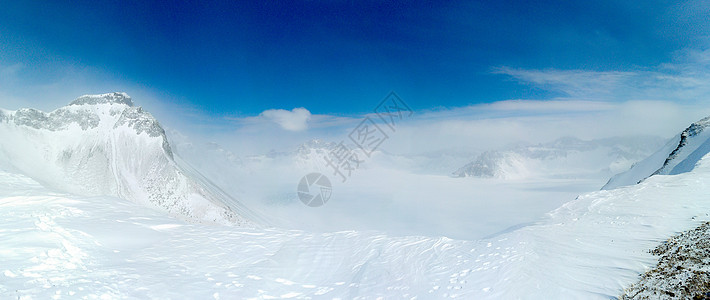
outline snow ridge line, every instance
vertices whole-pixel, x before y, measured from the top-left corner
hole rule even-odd
[[[663,166],[647,177],[643,179],[638,182],[639,183],[645,180],[649,177],[660,174],[670,163],[674,159],[675,159],[682,148],[687,145],[688,138],[695,136],[702,132],[706,127],[710,125],[710,117],[707,117],[697,122],[693,123],[681,133],[680,140],[678,145],[669,155],[664,162]]]

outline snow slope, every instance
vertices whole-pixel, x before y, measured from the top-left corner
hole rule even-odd
[[[26,174],[45,185],[61,191],[88,196],[110,195],[120,197],[164,211],[176,217],[193,222],[239,224],[248,222],[238,213],[246,211],[235,201],[226,201],[175,162],[173,154],[163,129],[153,116],[134,105],[130,97],[122,92],[98,95],[86,95],[78,98],[66,106],[48,113],[33,109],[3,110],[0,115],[0,166]]]
[[[636,164],[629,170],[612,177],[602,189],[613,189],[621,186],[632,185],[640,182],[653,175],[673,175],[688,172],[694,169],[699,160],[710,151],[710,130],[706,130],[710,124],[710,116],[692,124],[682,132],[671,139],[665,146],[649,157]]]
[[[184,223],[134,203],[117,198],[77,196],[49,190],[28,177],[11,172],[0,171],[0,275],[0,298],[174,298],[223,299],[257,297],[262,298],[390,298],[533,299],[610,298],[618,296],[657,260],[647,251],[675,233],[693,228],[710,218],[705,212],[710,211],[710,160],[702,159],[694,171],[672,176],[655,176],[637,185],[584,195],[554,211],[538,223],[486,239],[469,241],[411,236],[393,237],[376,232],[349,231],[317,234],[303,231],[214,226]]]
[[[179,220],[145,207],[136,195],[167,194],[177,207],[194,207],[186,192],[215,199],[224,199],[208,181],[171,154],[169,145],[154,119],[133,106],[123,93],[88,97],[49,114],[31,110],[2,111],[0,175],[0,298],[213,298],[397,298],[525,299],[617,298],[642,273],[652,268],[657,261],[648,250],[677,232],[688,230],[710,220],[710,159],[693,149],[691,154],[674,156],[694,160],[692,171],[653,176],[636,185],[582,195],[547,214],[543,219],[481,239],[457,240],[444,237],[392,236],[376,231],[348,231],[316,233],[306,231],[227,226],[210,226],[183,221],[206,220],[192,209]],[[414,189],[398,191],[409,201],[423,190],[424,182],[414,182]],[[461,210],[462,203],[447,201],[450,211]],[[170,189],[149,188],[154,179]],[[209,209],[228,209],[215,201]],[[169,202],[148,202],[157,208]],[[513,203],[508,210],[520,210]],[[377,213],[378,207],[371,207],[370,213]],[[698,143],[687,139],[685,145]],[[673,162],[673,170],[682,164]],[[387,174],[398,179],[399,173]]]

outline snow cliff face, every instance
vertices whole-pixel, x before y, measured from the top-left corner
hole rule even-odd
[[[608,182],[602,189],[606,190],[624,186],[636,184],[654,175],[674,175],[692,171],[703,156],[710,152],[710,130],[707,130],[710,125],[710,116],[703,119],[692,124],[682,132],[674,137],[662,148],[651,156],[636,164],[628,171],[618,174],[611,178]]]
[[[110,195],[120,197],[164,211],[175,217],[191,222],[233,224],[247,222],[231,209],[212,191],[176,162],[163,129],[155,118],[140,107],[134,106],[130,97],[123,92],[98,95],[86,95],[78,98],[66,106],[48,113],[33,109],[20,109],[16,111],[0,111],[0,166],[19,171],[54,189],[87,196]]]

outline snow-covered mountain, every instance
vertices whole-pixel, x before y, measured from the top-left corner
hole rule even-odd
[[[478,156],[475,160],[458,169],[451,174],[455,177],[473,177],[496,178],[509,179],[529,176],[531,172],[530,167],[537,162],[533,160],[528,160],[523,154],[513,151],[486,151]]]
[[[66,106],[47,113],[30,108],[14,111],[0,110],[0,167],[21,172],[51,188],[75,194],[91,196],[107,195],[120,197],[155,208],[187,221],[203,223],[240,224],[249,222],[240,214],[246,211],[237,201],[221,194],[196,172],[176,162],[164,130],[152,115],[133,103],[130,97],[124,93],[111,93],[107,94],[81,96]]]
[[[535,177],[558,178],[580,178],[597,177],[606,179],[612,175],[627,169],[634,163],[648,156],[655,149],[660,146],[661,139],[656,137],[620,137],[585,141],[576,138],[566,137],[548,143],[531,146],[521,146],[506,150],[495,150],[482,153],[474,160],[452,173],[453,177],[473,177],[511,179],[521,179]]]
[[[666,145],[650,156],[634,165],[630,170],[616,175],[610,179],[602,189],[613,189],[618,187],[636,184],[653,175],[672,175],[684,173],[693,170],[702,157],[710,152],[710,130],[706,130],[710,125],[710,117],[707,117],[692,124],[665,144]]]

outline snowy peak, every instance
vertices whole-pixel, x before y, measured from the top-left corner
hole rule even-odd
[[[96,95],[85,95],[78,98],[66,106],[47,113],[31,108],[22,108],[11,114],[0,112],[0,120],[11,119],[16,125],[52,131],[67,130],[76,125],[84,131],[101,127],[106,127],[116,129],[123,126],[131,128],[139,135],[144,133],[151,137],[160,137],[163,141],[163,147],[167,155],[172,155],[164,130],[159,123],[152,115],[141,108],[134,106],[130,97],[125,93],[111,93]]]
[[[323,140],[319,139],[313,139],[301,144],[297,148],[297,152],[300,154],[307,154],[315,150],[330,150],[336,148],[337,144],[333,142],[327,142]]]
[[[85,95],[78,98],[66,106],[47,113],[31,108],[23,108],[13,112],[0,113],[0,120],[12,117],[15,124],[31,127],[37,129],[43,129],[53,131],[68,129],[72,124],[76,124],[83,130],[99,127],[103,123],[110,123],[115,128],[126,124],[136,130],[138,134],[145,132],[154,137],[164,135],[164,131],[152,115],[144,111],[139,107],[134,107],[131,98],[123,92],[97,95]]]
[[[518,153],[510,151],[505,152],[497,151],[488,151],[479,155],[477,159],[462,167],[451,174],[455,177],[472,177],[495,178],[509,179],[526,176],[529,172],[524,157]]]
[[[121,92],[115,92],[111,93],[102,94],[94,95],[84,95],[78,98],[68,105],[81,105],[110,104],[122,104],[131,107],[134,105],[130,96],[125,93]]]
[[[706,130],[710,125],[710,116],[693,123],[687,128],[668,142],[665,146],[649,157],[636,164],[628,171],[618,174],[611,178],[608,182],[602,189],[606,190],[624,186],[636,184],[654,175],[674,175],[692,171],[696,165],[704,156],[710,152],[710,130]]]
[[[338,147],[337,143],[332,142],[328,142],[318,139],[314,139],[306,142],[298,146],[295,152],[296,159],[305,162],[310,160],[317,161],[321,161],[325,157],[332,151]]]
[[[651,175],[674,173],[670,166],[677,166],[678,164],[673,162],[678,162],[679,155],[681,155],[687,147],[690,140],[699,135],[710,125],[710,116],[692,124],[687,128],[680,134],[680,139],[678,145],[669,155],[664,162],[662,167]]]
[[[151,114],[134,105],[130,97],[123,92],[97,95],[86,95],[78,98],[69,105],[47,113],[31,108],[0,112],[0,167],[18,171],[52,188],[75,194],[91,196],[115,196],[136,202],[165,212],[177,218],[196,223],[221,223],[225,224],[248,223],[242,216],[247,212],[236,200],[219,193],[196,172],[176,161],[163,128]],[[241,210],[239,215],[234,210]]]

